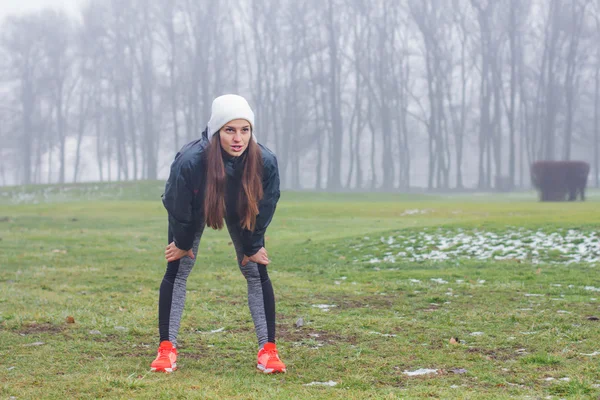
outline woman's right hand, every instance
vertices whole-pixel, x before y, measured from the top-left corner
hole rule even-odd
[[[172,262],[180,259],[184,257],[184,256],[188,256],[193,259],[195,258],[192,249],[188,250],[182,250],[176,247],[174,242],[171,242],[166,248],[165,253],[165,257],[168,262]]]
[[[257,253],[250,257],[244,256],[244,258],[242,262],[242,266],[244,266],[250,261],[257,263],[257,264],[268,265],[270,261],[266,250],[263,246]]]

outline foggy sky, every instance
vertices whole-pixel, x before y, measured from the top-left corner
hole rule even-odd
[[[49,8],[61,9],[73,14],[75,14],[85,2],[85,0],[2,0],[0,3],[0,19],[4,19],[8,15],[18,14],[38,10],[36,9]]]

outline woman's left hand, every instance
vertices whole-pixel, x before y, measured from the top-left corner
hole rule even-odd
[[[266,250],[263,246],[257,253],[250,257],[244,255],[244,257],[242,261],[242,266],[246,266],[246,264],[250,261],[257,263],[257,264],[268,265],[270,261]]]
[[[192,259],[196,258],[195,257],[192,249],[187,250],[182,250],[176,247],[175,243],[171,242],[165,249],[165,257],[168,262],[173,262],[180,259],[186,255]]]

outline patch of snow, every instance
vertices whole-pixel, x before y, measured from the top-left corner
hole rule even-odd
[[[303,385],[305,386],[316,386],[314,385],[327,386],[332,387],[337,385],[339,383],[329,380],[331,381],[323,382],[313,382],[306,384]]]
[[[427,214],[430,210],[409,209],[408,209],[401,214],[399,215],[403,216],[412,215]]]
[[[579,353],[582,355],[589,356],[595,356],[600,355],[600,351],[595,351],[595,352],[587,354],[583,353]]]
[[[336,305],[320,304],[315,304],[317,305],[312,305],[312,307],[318,308],[326,312],[330,310],[330,308],[338,307]]]
[[[584,232],[573,230],[552,232],[548,233],[523,229],[507,231],[499,234],[476,230],[468,232],[459,229],[445,231],[439,230],[434,233],[424,231],[403,235],[381,237],[378,246],[381,256],[377,257],[370,255],[361,257],[364,262],[379,263],[384,255],[388,257],[387,262],[394,262],[399,258],[410,261],[436,261],[463,258],[481,260],[491,259],[504,260],[526,261],[536,264],[543,262],[550,264],[559,264],[582,263],[595,264],[600,262],[600,238],[593,232]],[[371,240],[365,237],[366,242]]]
[[[414,371],[404,371],[403,374],[410,376],[417,376],[431,374],[437,374],[438,369],[418,369]]]
[[[379,332],[373,331],[372,331],[368,333],[373,334],[380,335],[386,337],[397,337],[397,335],[395,334],[384,334]]]

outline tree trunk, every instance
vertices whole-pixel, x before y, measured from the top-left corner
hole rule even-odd
[[[328,0],[327,17],[328,46],[329,66],[329,94],[331,126],[331,139],[329,143],[329,158],[327,180],[327,188],[337,190],[341,189],[341,159],[343,144],[343,129],[341,105],[340,68],[338,49],[338,36],[340,32],[336,30],[336,22],[334,18],[337,14],[334,10],[333,0]]]
[[[80,88],[78,111],[77,136],[76,152],[75,155],[75,159],[73,173],[73,183],[76,183],[78,178],[81,154],[81,147],[83,138],[83,134],[85,129],[85,123],[87,116],[87,107],[85,106],[84,91],[84,87]]]
[[[600,114],[600,63],[596,63],[595,79],[594,102],[594,137],[593,141],[594,153],[594,162],[595,182],[595,186],[600,189]]]
[[[22,175],[21,180],[22,184],[27,185],[31,184],[32,173],[31,168],[32,161],[33,141],[34,137],[33,132],[33,125],[31,120],[34,110],[34,101],[33,84],[31,81],[30,71],[24,70],[22,79],[21,80],[21,96],[22,118],[22,140],[20,140],[21,148],[21,153],[20,157],[21,161]]]
[[[515,156],[516,152],[515,145],[515,115],[516,93],[516,68],[517,62],[516,39],[517,21],[516,16],[517,8],[516,0],[511,0],[510,9],[509,43],[511,60],[510,71],[510,103],[508,113],[509,137],[509,170],[510,188],[512,189],[515,184],[515,167],[516,161]]]

